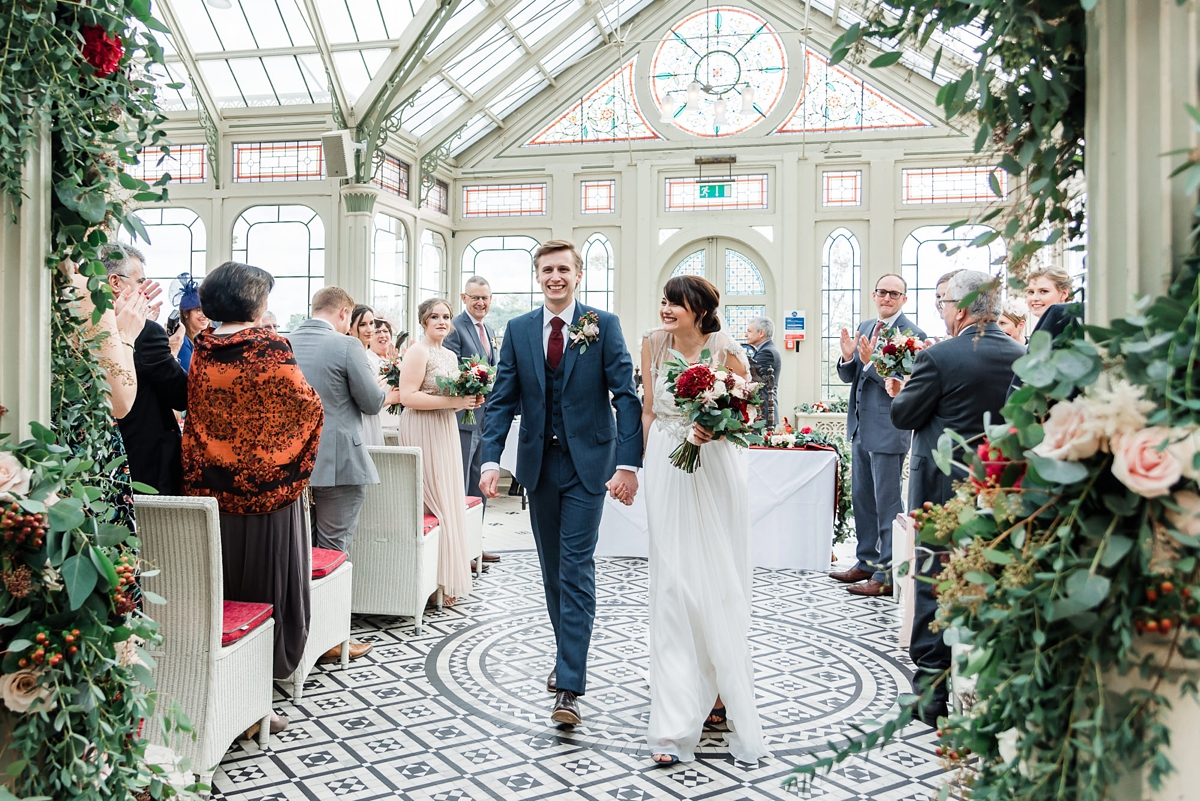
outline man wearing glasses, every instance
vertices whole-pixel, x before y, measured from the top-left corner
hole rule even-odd
[[[841,331],[841,358],[836,366],[840,379],[851,386],[848,404],[847,432],[852,448],[852,496],[857,539],[856,564],[852,569],[830,573],[831,578],[847,584],[849,593],[864,596],[891,595],[893,590],[890,575],[892,556],[891,524],[902,510],[902,477],[903,459],[910,446],[911,431],[899,429],[892,425],[890,414],[892,400],[885,387],[885,382],[871,363],[872,354],[886,337],[899,332],[924,341],[926,335],[902,313],[907,297],[906,281],[897,274],[886,274],[878,279],[872,296],[879,316],[862,323],[853,337],[847,328]]]
[[[265,312],[260,320],[260,327],[270,331],[273,333],[278,333],[278,326],[277,319],[274,313],[269,310]]]

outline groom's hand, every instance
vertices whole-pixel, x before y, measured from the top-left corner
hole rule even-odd
[[[606,486],[613,498],[628,506],[632,504],[638,488],[637,474],[628,470],[618,469]]]
[[[493,470],[488,470],[482,474],[479,483],[479,487],[486,498],[495,498],[499,497],[498,485],[499,481],[499,471]]]

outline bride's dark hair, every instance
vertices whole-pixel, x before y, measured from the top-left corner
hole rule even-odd
[[[672,277],[665,285],[663,292],[665,298],[674,305],[686,307],[696,316],[696,323],[701,333],[709,335],[720,330],[721,322],[717,312],[720,301],[719,291],[711,282],[701,276],[685,276]]]

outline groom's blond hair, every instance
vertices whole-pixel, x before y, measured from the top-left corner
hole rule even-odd
[[[534,253],[533,258],[533,264],[536,272],[539,266],[537,261],[543,256],[553,253],[563,251],[568,251],[572,254],[577,272],[581,272],[583,268],[583,259],[576,247],[574,243],[568,240],[549,240],[538,247]]]

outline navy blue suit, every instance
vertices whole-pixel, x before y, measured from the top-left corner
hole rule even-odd
[[[632,361],[615,315],[576,303],[572,325],[586,312],[595,311],[599,319],[599,337],[581,354],[581,346],[571,347],[569,332],[564,328],[564,355],[556,370],[550,368],[543,345],[544,307],[509,321],[500,352],[496,383],[489,399],[483,434],[483,463],[498,463],[518,404],[522,410],[515,477],[529,492],[532,526],[541,564],[548,612],[557,640],[557,689],[583,694],[586,688],[586,664],[595,612],[595,548],[607,484],[618,465],[640,467],[642,450],[641,405],[634,390]]]

